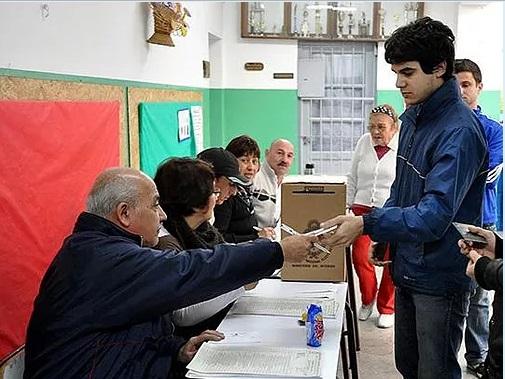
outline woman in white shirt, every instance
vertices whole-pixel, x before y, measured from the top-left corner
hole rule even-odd
[[[396,161],[398,142],[398,118],[395,111],[390,105],[385,104],[372,108],[369,119],[369,133],[364,134],[358,141],[353,155],[351,171],[348,175],[347,188],[347,205],[355,215],[362,215],[370,212],[373,207],[382,207],[389,196],[391,186],[395,178]],[[394,322],[394,287],[388,266],[384,267],[379,289],[377,282],[375,267],[368,261],[368,253],[371,243],[369,236],[364,235],[357,238],[353,244],[352,252],[353,262],[359,281],[362,303],[359,313],[359,319],[365,321],[370,317],[375,301],[380,315],[376,325],[381,328],[387,328],[392,326]],[[385,261],[390,253],[387,250]]]

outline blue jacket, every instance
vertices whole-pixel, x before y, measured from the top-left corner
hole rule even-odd
[[[474,111],[474,112],[484,128],[485,133],[488,146],[489,158],[489,170],[486,183],[486,187],[483,211],[483,219],[482,221],[484,225],[495,224],[497,219],[496,198],[497,194],[496,187],[502,170],[503,156],[503,130],[502,125],[483,114],[479,105]]]
[[[163,315],[173,310],[217,296],[270,274],[284,262],[280,244],[263,239],[240,245],[218,245],[213,250],[163,251],[140,247],[140,237],[129,233],[103,218],[84,212],[78,218],[73,234],[67,238],[43,278],[27,331],[24,378],[169,378],[171,364],[185,340],[173,336],[173,323]]]
[[[370,235],[374,241],[391,242],[391,251],[393,255],[393,279],[396,285],[409,288],[421,293],[440,295],[466,291],[471,288],[471,281],[465,274],[467,258],[460,253],[457,242],[460,237],[451,221],[480,225],[482,202],[488,162],[486,141],[481,125],[471,110],[461,99],[455,79],[449,79],[423,103],[409,108],[401,116],[402,123],[397,159],[396,178],[392,186],[390,197],[382,208],[376,209],[364,217],[364,233]]]

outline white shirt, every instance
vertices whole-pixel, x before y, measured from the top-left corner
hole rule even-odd
[[[176,326],[192,326],[212,316],[240,297],[245,291],[244,286],[206,301],[191,305],[190,306],[173,311],[172,316],[172,320]]]
[[[232,302],[238,299],[245,291],[244,287],[239,288],[231,291],[206,301],[198,303],[173,311],[172,316],[172,320],[176,326],[192,326],[212,316]],[[166,228],[162,226],[159,232],[159,237],[170,235]]]
[[[396,132],[388,145],[389,149],[380,160],[378,159],[370,133],[365,133],[358,141],[352,159],[351,171],[347,176],[347,206],[349,207],[353,204],[359,204],[371,207],[382,207],[390,195],[390,188],[395,178],[396,162],[399,132]]]
[[[277,177],[274,171],[266,161],[262,165],[259,171],[253,180],[253,186],[252,190],[253,194],[253,204],[259,227],[275,227],[280,215],[280,186],[277,185]],[[257,193],[267,195],[271,198],[260,200],[257,196]],[[271,200],[275,198],[275,203]]]

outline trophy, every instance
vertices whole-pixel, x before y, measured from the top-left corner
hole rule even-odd
[[[249,18],[249,26],[251,34],[258,34],[262,35],[264,30],[264,25],[265,25],[264,21],[265,13],[264,4],[260,2],[254,2],[251,8]]]
[[[338,38],[342,38],[343,36],[343,30],[344,26],[343,23],[345,19],[345,12],[343,11],[338,11],[337,16],[337,26],[338,32],[337,36]]]
[[[369,31],[370,23],[371,22],[366,20],[366,16],[365,12],[361,12],[361,19],[358,24],[358,32],[359,36],[366,37],[364,36],[369,36]]]
[[[400,27],[400,15],[398,14],[393,14],[392,19],[393,17],[394,24],[394,28],[395,30]]]
[[[348,14],[349,19],[348,24],[348,33],[347,38],[351,39],[352,37],[353,39],[353,35],[352,35],[355,22],[354,17],[353,19],[353,14],[354,13],[350,12]]]
[[[296,37],[298,35],[298,31],[297,27],[298,23],[297,6],[297,5],[295,2],[293,14],[294,15],[293,26],[293,33]]]
[[[309,13],[307,7],[307,5],[306,4],[303,13],[303,20],[301,26],[301,35],[304,37],[308,37],[309,35],[309,28],[308,19]]]
[[[380,36],[382,38],[386,37],[385,36],[385,17],[386,11],[382,8],[381,7],[378,11],[379,17]]]
[[[316,9],[315,12],[315,36],[317,37],[321,37],[322,33],[322,29],[321,18],[320,9]]]
[[[418,4],[415,2],[407,2],[404,6],[404,14],[405,24],[407,24],[417,19],[417,10]]]
[[[251,35],[255,34],[255,22],[254,18],[252,14],[252,12],[250,12],[249,19],[249,34]]]

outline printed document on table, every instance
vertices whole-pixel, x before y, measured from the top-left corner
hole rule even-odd
[[[250,332],[243,331],[237,332],[232,331],[228,332],[225,332],[225,338],[220,341],[208,341],[208,343],[225,344],[237,344],[248,345],[254,343],[261,343],[262,339],[259,333],[254,331],[248,331]]]
[[[204,343],[187,367],[190,371],[187,376],[194,376],[190,374],[203,375],[207,377],[217,376],[238,377],[242,376],[267,377],[281,377],[320,378],[320,364],[321,356],[319,351],[314,350],[282,347],[232,346]]]
[[[322,309],[323,317],[331,318],[335,318],[337,313],[338,305],[335,299],[319,298],[311,298],[307,297],[301,298],[278,298],[254,296],[242,296],[234,304],[230,311],[231,314],[251,314],[264,315],[287,316],[300,317],[311,303],[321,305]]]

